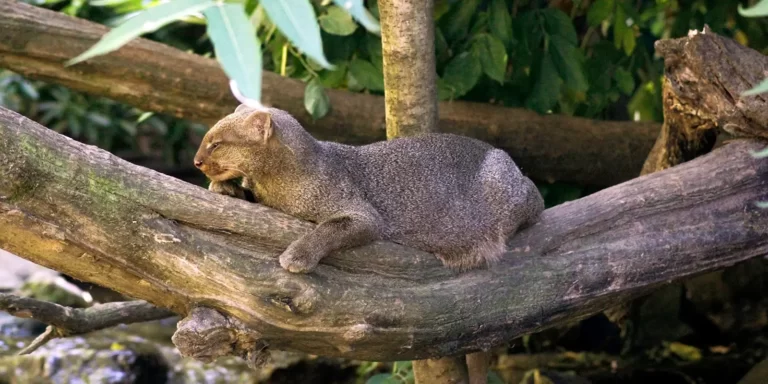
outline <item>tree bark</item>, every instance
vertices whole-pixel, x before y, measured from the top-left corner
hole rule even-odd
[[[416,359],[462,354],[507,342],[520,335],[599,312],[613,303],[647,293],[662,284],[768,254],[768,210],[756,207],[754,202],[768,200],[768,161],[752,158],[751,153],[764,145],[742,139],[687,163],[619,185],[545,211],[540,222],[508,240],[509,251],[497,268],[454,274],[431,255],[384,241],[336,254],[324,260],[315,272],[307,275],[292,274],[280,268],[276,258],[289,243],[311,229],[312,225],[262,206],[216,194],[129,163],[94,147],[80,144],[12,112],[0,109],[0,247],[37,263],[187,316],[193,308],[213,308],[226,318],[232,340],[215,339],[224,346],[255,347],[266,343],[270,348],[374,361]]]
[[[764,55],[732,40],[713,33],[706,26],[701,32],[693,30],[684,38],[657,41],[655,45],[658,53],[664,57],[665,73],[663,92],[665,122],[657,140],[643,167],[643,174],[665,169],[689,160],[709,151],[714,146],[718,133],[722,131],[737,137],[755,137],[768,139],[768,132],[765,128],[768,117],[768,98],[764,94],[744,97],[739,96],[760,82],[768,71],[768,61]]]
[[[437,81],[434,39],[435,34],[433,17],[434,7],[434,0],[382,0],[379,4],[382,28],[382,42],[385,94],[386,130],[388,139],[405,136],[409,136],[437,130],[438,109],[436,85]]]
[[[382,29],[382,43],[385,91],[386,130],[388,140],[406,136],[413,136],[437,131],[438,105],[436,86],[437,81],[434,49],[434,0],[382,0],[379,4]],[[416,384],[466,384],[470,381],[467,363],[463,356],[449,356],[436,359],[417,360],[413,362],[414,375]]]
[[[656,141],[644,164],[641,175],[646,175],[676,166],[711,151],[722,134],[743,137],[768,139],[768,108],[768,98],[764,95],[741,97],[741,93],[761,82],[768,70],[768,61],[764,55],[735,41],[713,33],[706,25],[702,31],[692,30],[686,37],[657,41],[655,45],[657,52],[664,58],[665,74],[662,88],[664,115],[664,123]],[[634,303],[624,303],[606,312],[609,318],[623,328]]]
[[[81,53],[97,42],[108,29],[91,22],[18,2],[0,0],[0,67],[9,69],[27,77],[61,84],[72,89],[110,98],[144,109],[210,124],[234,110],[238,103],[230,94],[227,78],[216,61],[143,39],[138,39],[116,51],[70,67],[64,67],[63,63]],[[526,174],[539,181],[566,181],[585,185],[610,186],[637,176],[659,130],[659,125],[654,123],[615,122],[554,115],[543,116],[527,110],[501,107],[489,104],[456,101],[439,103],[439,131],[468,136],[483,140],[507,151]],[[304,110],[304,83],[266,71],[263,76],[263,102],[292,113],[315,137],[352,144],[361,144],[386,139],[384,97],[337,90],[327,90],[333,108],[327,116],[316,121]]]

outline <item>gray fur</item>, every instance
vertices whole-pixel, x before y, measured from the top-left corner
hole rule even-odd
[[[533,182],[524,176],[506,153],[478,140],[450,134],[428,134],[359,146],[352,146],[315,140],[288,112],[269,108],[276,143],[254,147],[247,164],[240,165],[245,177],[243,185],[253,191],[261,203],[303,219],[319,223],[315,230],[292,244],[280,257],[281,266],[293,272],[310,272],[323,257],[334,251],[365,244],[375,240],[388,240],[436,254],[448,267],[463,270],[490,265],[503,255],[507,238],[520,228],[534,223],[544,208],[543,200]],[[260,112],[240,108],[217,124],[243,124],[245,114]],[[237,127],[246,131],[253,127]]]

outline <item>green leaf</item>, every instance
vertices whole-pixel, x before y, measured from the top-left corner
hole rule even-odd
[[[305,54],[313,59],[325,68],[330,69],[333,67],[328,61],[324,54],[320,30],[313,7],[309,0],[296,0],[292,1],[276,0],[263,0],[260,2],[270,19],[287,38],[299,49]]]
[[[476,36],[473,43],[473,49],[476,50],[479,57],[483,72],[492,79],[497,81],[503,85],[507,63],[507,55],[503,43],[495,37],[487,33],[483,33]]]
[[[487,384],[503,384],[505,383],[503,379],[495,372],[489,370],[488,372],[487,379]]]
[[[440,28],[436,26],[435,31],[435,46],[437,65],[440,66],[444,61],[448,59],[449,55],[449,49],[448,44]]]
[[[490,7],[490,13],[489,25],[491,33],[503,43],[505,47],[509,47],[512,42],[513,37],[511,16],[506,4],[505,0],[492,0]]]
[[[69,66],[118,49],[133,39],[145,33],[152,32],[171,22],[194,13],[202,11],[216,4],[215,0],[177,0],[161,4],[143,11],[107,33],[94,45],[82,54],[66,62],[64,66]]]
[[[326,115],[330,108],[330,100],[326,93],[324,88],[320,81],[315,78],[310,81],[305,88],[304,101],[305,108],[315,120],[319,119]]]
[[[545,27],[548,33],[552,35],[560,36],[573,45],[578,45],[578,37],[572,21],[569,16],[562,11],[556,8],[548,8],[541,11],[541,13],[544,17]]]
[[[590,26],[594,27],[600,25],[604,20],[608,20],[614,12],[615,4],[615,0],[598,0],[592,4],[587,14],[587,21]]]
[[[336,68],[332,70],[325,70],[318,73],[320,81],[324,87],[329,88],[337,88],[342,87],[346,78],[347,72],[347,67],[346,63],[341,63],[336,65]]]
[[[147,112],[143,112],[138,118],[136,121],[137,124],[139,124],[143,122],[154,115],[154,112],[148,111]]]
[[[444,35],[448,41],[454,41],[466,36],[468,30],[473,16],[477,12],[480,0],[463,0],[453,4],[450,11],[440,19]]]
[[[631,95],[635,88],[635,82],[633,77],[631,73],[625,69],[621,68],[617,68],[615,71],[614,76],[617,85],[620,91],[626,95]]]
[[[766,92],[768,92],[768,78],[767,78],[763,80],[763,81],[753,88],[742,93],[741,96],[750,96],[760,94]]]
[[[352,17],[365,27],[370,33],[380,34],[380,27],[379,23],[365,7],[362,0],[334,0],[335,3],[350,13]]]
[[[766,148],[762,150],[757,152],[752,152],[752,156],[755,158],[764,158],[768,157],[768,148]]]
[[[474,50],[469,52],[464,52],[454,57],[445,68],[442,79],[445,83],[453,89],[453,97],[457,98],[462,96],[471,90],[477,83],[482,72],[480,60],[477,53]]]
[[[627,32],[624,33],[622,44],[624,51],[627,56],[631,56],[634,49],[636,45],[636,38],[634,32],[631,28],[628,28]]]
[[[545,113],[551,109],[557,102],[559,97],[562,80],[558,75],[552,59],[550,55],[544,55],[540,67],[536,83],[526,102],[527,107],[540,113]]]
[[[368,53],[370,59],[372,63],[379,71],[383,71],[383,62],[382,43],[380,37],[372,35],[367,35],[366,42],[366,49]]]
[[[357,25],[352,18],[351,15],[341,8],[336,6],[332,6],[328,8],[327,12],[318,18],[321,28],[328,33],[333,35],[346,36],[351,35],[357,29]]]
[[[614,43],[616,48],[618,49],[623,47],[627,56],[631,55],[636,45],[636,40],[633,29],[630,26],[630,19],[626,11],[623,6],[617,6],[614,23]]]
[[[758,4],[746,9],[740,4],[738,6],[738,11],[740,15],[747,17],[753,17],[768,16],[768,0],[761,0]]]
[[[401,382],[394,377],[394,376],[390,374],[385,373],[383,374],[378,374],[371,377],[366,381],[366,384],[401,384]]]
[[[638,121],[658,121],[663,118],[661,98],[657,84],[653,80],[640,85],[630,100],[627,104],[628,111],[633,120]]]
[[[441,78],[437,78],[437,90],[438,98],[440,101],[453,100],[454,90],[446,81]]]
[[[434,5],[433,20],[435,21],[439,21],[450,9],[451,4],[447,1],[443,1],[437,0]]]
[[[475,16],[468,33],[468,35],[473,37],[478,34],[486,32],[489,21],[488,12],[478,12]]]
[[[586,78],[583,64],[583,60],[577,47],[558,35],[551,35],[549,48],[551,60],[562,78],[564,79],[567,86],[571,89],[578,92],[585,92],[588,88],[588,84]]]
[[[384,91],[384,85],[383,74],[371,62],[357,58],[355,58],[350,62],[349,71],[352,77],[360,84],[367,89],[375,91]]]
[[[262,55],[261,48],[254,29],[246,16],[242,3],[220,3],[219,5],[207,9],[203,12],[208,24],[207,32],[211,39],[217,59],[221,64],[224,71],[230,79],[234,81],[240,93],[247,98],[260,102],[261,88]]]

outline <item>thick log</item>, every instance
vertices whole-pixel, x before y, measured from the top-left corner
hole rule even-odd
[[[63,63],[88,49],[108,30],[105,26],[10,0],[0,0],[0,68],[6,68],[28,77],[61,84],[73,89],[111,98],[147,110],[211,124],[232,111],[238,103],[230,94],[227,78],[216,61],[143,39],[139,39],[114,52],[71,67],[64,67]],[[566,181],[587,185],[608,186],[631,179],[638,174],[659,130],[659,124],[602,121],[555,115],[544,116],[522,109],[505,108],[489,104],[464,102],[444,102],[439,105],[439,130],[478,138],[508,151],[525,173],[540,181]],[[357,144],[385,139],[385,110],[383,97],[337,90],[328,90],[333,110],[324,118],[314,121],[303,107],[304,84],[266,71],[263,77],[263,102],[292,113],[313,134],[324,139]]]
[[[689,162],[642,177],[545,211],[540,222],[511,238],[503,261],[492,269],[453,274],[431,255],[384,241],[328,257],[311,275],[295,275],[280,269],[276,256],[292,241],[308,231],[312,225],[256,204],[226,197],[131,164],[94,147],[82,145],[5,109],[0,112],[0,247],[32,261],[185,315],[194,307],[209,306],[250,330],[247,340],[258,334],[270,348],[366,360],[405,360],[467,353],[508,341],[519,335],[599,312],[615,302],[630,299],[669,282],[768,254],[768,210],[756,207],[755,202],[768,200],[768,161],[753,158],[750,153],[764,145],[742,139]]]

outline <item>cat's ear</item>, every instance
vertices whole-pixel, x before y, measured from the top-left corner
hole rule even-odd
[[[245,133],[249,139],[265,143],[272,137],[274,129],[270,113],[264,111],[254,110],[244,119]]]

